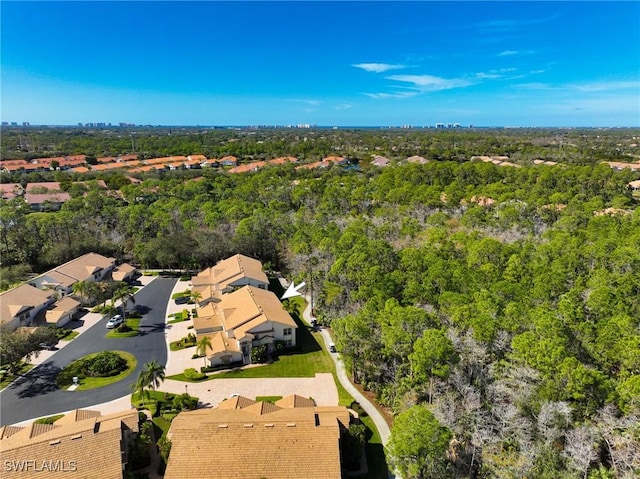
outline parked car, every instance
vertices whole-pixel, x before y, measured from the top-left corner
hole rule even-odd
[[[329,346],[329,351],[333,353],[336,353],[337,351],[336,345],[334,343],[330,343]]]
[[[108,329],[112,329],[117,327],[121,325],[124,321],[123,317],[120,315],[116,315],[109,319],[109,320],[106,325],[107,330]]]

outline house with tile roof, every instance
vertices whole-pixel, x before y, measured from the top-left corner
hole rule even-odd
[[[212,347],[206,351],[207,359],[212,366],[241,362],[246,363],[250,362],[250,354],[253,347],[265,345],[268,351],[274,351],[276,341],[283,341],[287,347],[296,347],[296,323],[273,292],[250,286],[245,286],[231,293],[222,295],[219,302],[211,302],[198,310],[198,317],[193,320],[194,328],[198,341],[204,336],[209,338]]]
[[[46,311],[45,318],[47,325],[52,325],[58,327],[62,327],[72,320],[74,315],[80,310],[81,303],[69,296],[66,296],[55,304],[54,307]]]
[[[131,265],[127,263],[124,263],[119,265],[113,269],[111,274],[114,281],[127,281],[131,279],[136,275],[138,271],[136,267]]]
[[[262,268],[262,263],[258,260],[241,254],[237,254],[231,257],[221,260],[215,265],[202,271],[195,276],[191,278],[191,285],[202,294],[204,299],[205,286],[210,287],[209,291],[218,291],[222,293],[230,292],[237,288],[247,285],[251,285],[263,289],[267,289],[269,284],[268,279]]]
[[[0,426],[0,455],[2,459],[2,477],[6,479],[33,479],[45,477],[49,479],[76,477],[87,479],[122,479],[127,459],[128,447],[138,433],[138,414],[136,409],[130,409],[102,416],[99,411],[85,410],[76,410],[67,414],[52,424],[40,424],[32,423],[26,426]]]
[[[44,273],[28,281],[28,283],[37,288],[47,288],[57,290],[65,294],[69,294],[74,283],[81,281],[100,281],[110,272],[115,268],[115,259],[106,257],[96,253],[88,253]]]
[[[264,478],[337,479],[342,478],[340,443],[341,434],[348,428],[351,418],[347,408],[338,406],[315,406],[313,400],[296,396],[289,396],[275,403],[259,402],[239,396],[224,401],[216,408],[199,409],[180,413],[173,421],[167,437],[172,444],[164,479],[195,477],[202,479]]]
[[[55,299],[53,291],[40,289],[30,284],[24,284],[4,292],[0,293],[0,323],[14,329],[21,326],[27,326],[31,324],[38,313],[54,303]]]

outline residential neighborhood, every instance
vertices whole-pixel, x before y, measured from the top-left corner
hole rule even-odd
[[[234,393],[210,395],[198,384],[167,379],[159,388],[175,396],[187,391],[199,394],[197,410],[178,412],[165,436],[172,444],[163,477],[182,478],[201,470],[196,476],[204,478],[263,476],[311,478],[345,478],[344,448],[342,444],[351,424],[359,424],[359,414],[339,404],[333,376],[326,374],[310,378],[270,379],[219,380],[223,391],[255,391],[256,396],[248,397]],[[167,298],[166,327],[188,332],[181,324],[191,324],[198,344],[206,344],[204,355],[207,365],[222,373],[226,368],[259,367],[251,353],[262,346],[268,357],[296,349],[299,324],[288,313],[280,299],[269,289],[270,282],[259,260],[237,253],[201,271],[189,280],[172,282],[174,294]],[[10,467],[5,470],[8,478],[37,477],[44,469],[52,471],[52,477],[61,477],[72,470],[86,477],[120,478],[131,466],[131,446],[142,437],[142,424],[130,394],[115,401],[71,410],[53,422],[40,423],[27,420],[14,425],[4,423],[0,430],[0,450]],[[120,281],[143,278],[142,285],[153,284],[155,277],[141,277],[136,267],[96,253],[88,253],[35,277],[0,296],[4,328],[49,325],[59,328],[73,326],[82,306],[76,285],[81,282]],[[165,336],[171,371],[201,368],[202,359],[170,351],[168,342],[175,334]],[[186,286],[192,309],[186,322],[170,324],[175,314],[186,311],[179,292]],[[212,467],[206,454],[191,454],[186,452],[206,448],[216,443],[216,467]],[[42,351],[44,358],[36,359],[37,368],[56,358],[56,351]],[[84,317],[95,316],[91,331],[104,321],[91,312]],[[294,459],[302,455],[309,457],[303,466]],[[265,459],[285,453],[277,463]],[[25,457],[38,458],[35,462],[19,462]],[[80,342],[89,329],[82,333],[74,341]],[[61,353],[70,346],[59,344]],[[102,464],[99,470],[88,464]],[[87,453],[95,447],[99,452]]]

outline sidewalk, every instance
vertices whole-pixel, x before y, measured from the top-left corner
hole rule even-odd
[[[343,361],[340,358],[338,353],[329,353],[336,365],[337,376],[340,382],[347,391],[362,407],[368,414],[374,422],[377,428],[381,438],[382,444],[386,445],[390,436],[390,429],[386,421],[374,405],[354,387],[347,376]],[[307,307],[303,312],[303,319],[311,326],[311,311],[310,298],[306,295]],[[324,327],[320,331],[326,347],[329,351],[329,344],[333,341],[328,331]]]

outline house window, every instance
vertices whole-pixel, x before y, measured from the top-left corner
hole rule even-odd
[[[292,328],[284,328],[283,332],[284,336],[287,336],[292,334]]]
[[[285,341],[286,347],[291,347],[293,345],[292,340],[287,340]]]

